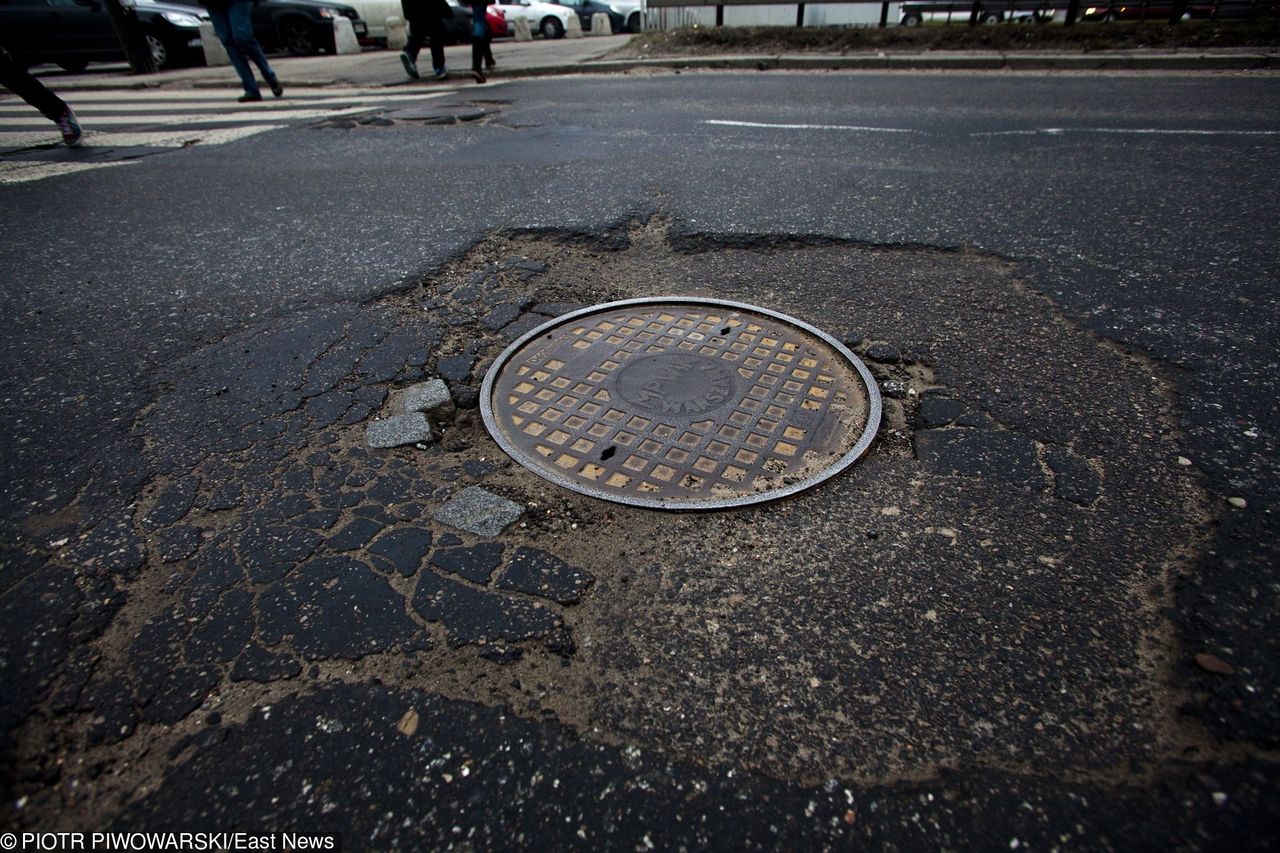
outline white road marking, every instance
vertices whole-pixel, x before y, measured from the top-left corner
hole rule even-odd
[[[1076,127],[1074,128],[1040,128],[1025,130],[978,132],[966,134],[970,136],[1052,135],[1061,135],[1071,133],[1109,134],[1116,135],[1180,135],[1203,136],[1280,136],[1280,131],[1260,130],[1200,129],[1156,128],[1130,128]]]
[[[122,125],[137,125],[150,126],[228,124],[342,117],[378,110],[379,105],[372,105],[333,110],[278,110],[212,114],[151,116],[147,115],[109,115],[93,116],[77,111],[82,127]],[[0,118],[0,127],[27,127],[39,125],[44,120],[37,113],[33,119],[23,118]]]
[[[150,132],[110,132],[89,130],[85,132],[81,147],[141,147],[174,148],[193,144],[220,145],[272,130],[280,129],[287,126],[279,124],[268,124],[237,127]],[[0,132],[0,150],[11,150],[56,143],[61,139],[56,129],[51,125],[49,132]]]
[[[755,122],[724,120],[705,120],[704,123],[714,125],[756,128],[806,130],[827,130],[911,134],[921,132],[913,129],[847,125],[821,124],[792,124]]]
[[[1126,135],[1181,135],[1204,136],[1280,136],[1280,130],[1261,130],[1130,128],[1083,127],[1079,128],[1041,128],[1016,130],[972,132],[962,135],[972,137],[1055,135],[1079,133]],[[833,124],[791,124],[720,120],[704,120],[704,124],[752,128],[799,130],[843,131],[904,134],[943,135],[915,129]]]
[[[264,91],[264,101],[250,104],[237,104],[236,99],[244,92],[239,88],[161,89],[69,90],[59,95],[74,106],[81,103],[123,101],[207,101],[235,106],[251,107],[267,105],[330,99],[365,100],[393,100],[435,97],[460,91],[459,87],[439,88],[420,88],[412,86],[396,86],[381,88],[339,88],[321,87],[288,89],[284,98],[277,99]],[[15,97],[0,97],[1,102],[23,103]]]
[[[16,161],[0,161],[0,184],[13,184],[33,181],[51,177],[96,169],[127,165],[137,161],[112,161],[88,163],[71,163]]]
[[[304,108],[347,105],[364,106],[360,101],[368,101],[372,107],[381,104],[397,104],[402,101],[414,101],[438,97],[446,93],[421,94],[409,96],[383,96],[376,99],[356,97],[329,97],[295,101],[277,100],[240,104],[229,98],[144,100],[130,99],[84,102],[73,93],[66,98],[80,117],[109,112],[141,112],[161,110],[168,112],[211,111],[223,106],[233,113],[245,112],[250,113],[272,112],[295,107]],[[0,103],[0,116],[14,115],[27,116],[32,115],[32,108],[21,102],[7,100]]]

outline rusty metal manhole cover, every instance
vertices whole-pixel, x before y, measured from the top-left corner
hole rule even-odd
[[[665,509],[720,509],[775,499],[816,485],[847,467],[868,449],[881,419],[881,402],[877,386],[863,363],[833,338],[799,320],[761,308],[721,300],[665,297],[607,303],[557,318],[523,336],[503,352],[487,373],[481,395],[482,414],[489,431],[509,455],[544,478],[578,492],[626,504]]]

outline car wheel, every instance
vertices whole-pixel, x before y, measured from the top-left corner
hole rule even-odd
[[[290,18],[280,24],[280,40],[284,47],[291,55],[300,56],[314,55],[319,52],[319,43],[309,22],[299,18]]]
[[[558,19],[551,17],[546,17],[541,23],[539,29],[544,38],[551,40],[561,38],[564,33],[564,27]]]
[[[995,24],[1001,22],[1001,15],[998,13],[990,13],[990,12],[982,15],[980,19],[980,24]]]
[[[637,11],[629,15],[626,22],[626,30],[631,33],[639,33],[642,29],[641,14]]]
[[[155,64],[158,69],[163,69],[169,67],[173,59],[173,56],[163,39],[153,33],[148,32],[144,34],[145,41]]]
[[[64,70],[70,73],[75,74],[83,73],[87,68],[88,64],[88,60],[80,60],[71,60],[59,61],[57,64]]]
[[[922,16],[918,13],[913,12],[905,16],[902,20],[902,25],[907,26],[920,26],[922,23]]]

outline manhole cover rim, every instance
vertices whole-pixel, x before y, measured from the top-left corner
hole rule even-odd
[[[625,505],[672,511],[718,510],[770,502],[814,487],[842,472],[866,453],[878,433],[882,417],[882,400],[877,383],[865,364],[858,356],[829,334],[798,318],[753,304],[721,299],[673,295],[635,298],[596,304],[553,318],[522,335],[507,346],[488,368],[480,393],[480,411],[489,435],[510,458],[526,470],[542,479],[581,494]],[[552,470],[531,467],[523,462],[524,452],[507,439],[494,413],[492,401],[493,388],[503,367],[525,344],[553,329],[581,317],[620,308],[655,304],[711,306],[759,314],[793,326],[816,337],[829,346],[855,368],[867,392],[868,409],[866,426],[851,449],[826,469],[789,485],[760,493],[723,498],[676,501],[659,498],[625,497],[599,489],[594,489]]]

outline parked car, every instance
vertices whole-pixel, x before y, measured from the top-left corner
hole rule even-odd
[[[570,16],[576,15],[574,11],[562,5],[539,2],[535,0],[513,0],[495,5],[503,14],[508,26],[513,25],[514,21],[522,17],[528,21],[532,33],[541,33],[546,39],[557,39],[563,36],[569,25]]]
[[[21,64],[54,63],[73,73],[80,73],[91,62],[118,62],[126,58],[106,9],[96,0],[0,0],[0,39]],[[153,0],[136,0],[135,13],[157,66],[163,68],[203,61],[198,26],[209,17],[203,9]]]
[[[982,24],[993,24],[1013,20],[1041,23],[1052,20],[1056,11],[1043,0],[984,0],[978,7],[978,22]],[[954,23],[967,23],[973,13],[974,3],[963,0],[951,0],[951,2],[908,2],[900,5],[900,24],[907,26],[917,26],[927,21],[942,21]]]
[[[254,0],[251,16],[255,35],[265,50],[283,50],[295,55],[310,55],[325,51],[333,53],[335,49],[333,23],[336,18],[345,17],[350,20],[357,39],[367,37],[367,25],[355,8],[344,3],[325,0]],[[183,5],[199,7],[199,0],[175,0]]]
[[[593,15],[601,13],[608,15],[612,32],[617,33],[626,29],[626,16],[614,6],[601,0],[560,0],[559,4],[571,9],[579,18],[583,31],[591,31],[592,19]]]

